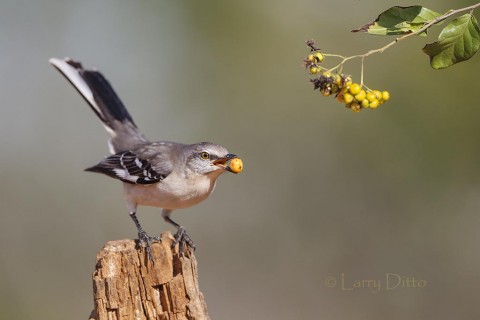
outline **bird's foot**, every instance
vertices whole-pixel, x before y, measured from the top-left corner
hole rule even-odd
[[[179,251],[180,255],[184,255],[184,254],[186,247],[190,248],[194,250],[196,249],[196,248],[192,240],[188,234],[185,228],[180,226],[174,236],[174,241],[172,244],[172,248],[179,244]]]
[[[140,230],[138,234],[139,240],[139,244],[140,246],[144,246],[148,256],[151,261],[154,262],[153,254],[152,254],[151,250],[150,243],[155,241],[160,242],[161,242],[161,238],[159,236],[155,237],[148,236],[148,235],[144,230]]]

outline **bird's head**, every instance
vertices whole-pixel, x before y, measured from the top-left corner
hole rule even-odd
[[[187,162],[186,163],[188,169],[198,174],[207,175],[211,174],[217,176],[226,171],[234,173],[240,172],[241,170],[234,169],[229,165],[229,161],[239,158],[234,154],[229,153],[226,148],[217,144],[206,142],[199,143],[187,146],[188,150]]]

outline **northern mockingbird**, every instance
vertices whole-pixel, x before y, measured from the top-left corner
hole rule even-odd
[[[48,61],[65,76],[84,98],[102,122],[111,137],[109,144],[111,155],[96,165],[85,170],[105,174],[113,178],[123,181],[125,200],[131,217],[137,227],[140,245],[145,245],[149,258],[153,260],[150,248],[150,242],[160,237],[149,237],[140,224],[136,214],[138,205],[161,207],[163,219],[177,228],[173,245],[179,243],[182,255],[186,246],[196,249],[184,228],[170,218],[172,210],[186,208],[197,204],[206,199],[214,189],[218,176],[227,171],[234,172],[227,162],[238,157],[228,152],[226,148],[217,144],[206,142],[187,144],[163,141],[151,143],[139,130],[125,107],[105,77],[98,70],[85,70],[80,63],[67,58],[63,60],[53,58]]]

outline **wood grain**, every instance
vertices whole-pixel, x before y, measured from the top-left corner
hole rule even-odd
[[[93,274],[94,309],[90,316],[89,320],[108,320],[151,319],[176,320],[195,319],[200,320],[209,319],[206,303],[198,285],[198,275],[197,262],[193,254],[188,252],[181,258],[178,253],[178,244],[173,251],[171,245],[174,239],[170,233],[165,233],[161,235],[162,242],[152,242],[151,247],[155,263],[149,260],[144,249],[137,249],[135,240],[119,240],[107,242],[97,255],[95,270]]]

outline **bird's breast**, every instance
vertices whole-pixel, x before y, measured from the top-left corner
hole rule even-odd
[[[139,205],[153,206],[168,209],[177,209],[190,207],[206,199],[214,189],[216,181],[216,177],[210,177],[206,175],[199,176],[187,179],[183,177],[178,177],[171,174],[159,183],[150,185],[124,184],[124,190],[127,201],[135,203]]]

